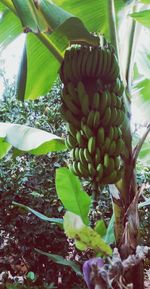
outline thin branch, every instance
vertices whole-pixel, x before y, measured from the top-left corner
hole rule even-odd
[[[147,139],[146,138],[150,132],[150,123],[147,127],[147,129],[142,138],[141,138],[139,142],[136,146],[133,151],[133,161],[134,165],[135,165],[139,154],[143,144],[145,143],[143,142]]]

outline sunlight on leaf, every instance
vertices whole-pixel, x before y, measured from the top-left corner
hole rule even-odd
[[[64,217],[64,229],[67,236],[74,239],[75,240],[75,244],[78,249],[82,251],[83,250],[92,249],[96,254],[101,253],[105,255],[110,255],[112,254],[112,250],[110,246],[101,238],[99,234],[90,227],[89,227],[84,224],[79,216],[75,214],[67,211]]]
[[[146,27],[150,28],[150,10],[142,10],[144,11],[136,12],[129,15],[136,20],[138,22]]]
[[[66,147],[63,139],[57,136],[42,130],[34,128],[24,125],[15,124],[7,123],[0,123],[0,137],[6,138],[5,139],[5,141],[13,146],[19,150],[30,153],[35,154],[46,154],[49,152],[66,150]]]

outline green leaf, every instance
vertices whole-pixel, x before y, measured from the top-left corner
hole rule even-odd
[[[107,230],[106,235],[104,239],[107,244],[113,244],[115,242],[114,227],[114,220],[115,222],[114,214],[113,214],[110,220]]]
[[[138,157],[140,160],[141,161],[144,163],[146,163],[148,167],[150,164],[150,142],[146,141],[148,142],[146,142],[143,144]]]
[[[50,218],[33,209],[27,206],[16,202],[12,202],[12,204],[24,209],[32,213],[40,219],[44,221],[45,221],[56,224],[61,225],[63,224],[63,219],[59,218]]]
[[[94,229],[102,238],[106,233],[106,226],[104,221],[102,220],[98,220],[96,223],[95,227],[94,228]]]
[[[108,24],[107,1],[105,0],[100,0],[102,1],[96,0],[85,0],[87,1],[79,0],[70,1],[66,0],[54,0],[53,2],[75,16],[80,18],[89,31],[93,32],[100,32],[104,34],[107,36],[109,35],[108,28]]]
[[[5,141],[13,146],[19,150],[33,154],[37,154],[39,155],[43,154],[47,154],[48,152],[61,151],[66,149],[66,147],[63,139],[57,136],[42,130],[23,125],[7,123],[0,123],[0,137],[1,137],[5,138]]]
[[[68,168],[60,168],[56,170],[56,186],[57,194],[59,198],[62,202],[65,208],[70,211],[80,216],[84,223],[87,224],[89,223],[88,215],[89,211],[89,207],[91,202],[91,198],[88,195],[83,189],[79,180]]]
[[[142,202],[139,203],[138,206],[139,209],[144,208],[142,207],[149,206],[150,204],[150,198],[147,198],[146,201]]]
[[[76,247],[80,250],[83,250],[92,249],[96,254],[101,253],[104,255],[110,255],[112,254],[112,250],[109,245],[107,245],[105,241],[101,238],[97,232],[90,227],[86,226],[82,221],[82,220],[79,216],[75,214],[67,211],[64,217],[64,229],[67,236],[74,239]]]
[[[142,10],[144,11],[136,12],[129,15],[136,20],[136,21],[149,28],[150,28],[150,10]]]
[[[5,141],[3,137],[0,137],[0,159],[1,159],[8,153],[12,146]]]
[[[6,48],[7,44],[8,45],[20,35],[22,31],[22,28],[19,20],[9,9],[2,5],[0,7],[0,13],[2,10],[2,15],[0,18],[0,51],[1,51]],[[9,34],[9,38],[8,36]],[[2,8],[3,7],[5,8]]]
[[[35,251],[41,254],[46,256],[52,260],[52,261],[56,263],[64,266],[68,266],[71,267],[71,268],[77,275],[82,276],[82,274],[79,266],[76,262],[68,260],[67,260],[61,256],[59,255],[52,254],[44,252],[38,249],[35,249]]]

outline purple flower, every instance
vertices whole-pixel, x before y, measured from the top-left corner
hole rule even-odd
[[[93,265],[97,265],[98,269],[99,268],[103,267],[104,263],[102,258],[98,257],[99,258],[94,258],[90,259],[85,262],[84,261],[83,268],[83,273],[84,279],[87,285],[88,289],[94,289],[94,285],[92,283],[91,278],[90,274],[91,276],[91,266]]]

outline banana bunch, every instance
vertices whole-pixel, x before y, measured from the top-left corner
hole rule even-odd
[[[124,143],[121,128],[125,118],[125,106],[123,100],[123,94],[124,88],[119,75],[119,68],[116,56],[113,48],[105,40],[105,44],[96,47],[73,45],[65,54],[64,61],[61,67],[60,76],[64,86],[62,92],[62,114],[65,120],[68,124],[67,128],[68,134],[66,141],[66,145],[70,151],[72,161],[70,165],[70,169],[74,174],[84,178],[92,180],[100,184],[106,184],[115,183],[121,178],[122,168],[122,158],[126,152],[125,144]]]

